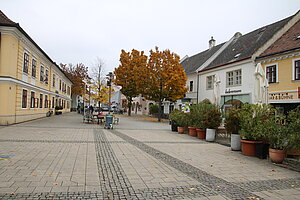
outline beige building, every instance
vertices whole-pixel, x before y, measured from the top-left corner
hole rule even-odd
[[[62,71],[59,67],[32,39],[19,25],[11,20],[0,10],[0,125],[6,125],[44,117],[45,117],[47,112],[54,111],[55,106],[62,106],[62,112],[67,112],[70,110],[71,100],[71,87],[72,83]]]

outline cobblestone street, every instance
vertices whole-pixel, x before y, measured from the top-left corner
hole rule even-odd
[[[81,115],[74,113],[69,113],[10,126],[0,126],[0,154],[12,156],[8,158],[0,160],[0,199],[141,199],[209,199],[213,200],[230,199],[300,199],[300,173],[274,165],[269,161],[256,158],[243,156],[240,152],[231,151],[229,147],[214,143],[209,143],[187,135],[171,132],[169,124],[139,120],[135,117],[120,116],[120,123],[111,130],[103,129],[103,127],[95,124],[83,124]]]

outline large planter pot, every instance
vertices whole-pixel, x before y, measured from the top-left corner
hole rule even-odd
[[[231,150],[236,151],[240,151],[241,149],[241,138],[239,134],[231,134]]]
[[[215,141],[215,139],[216,129],[211,129],[207,128],[206,131],[206,141],[211,142]]]
[[[282,163],[286,156],[286,150],[282,150],[272,149],[270,147],[269,152],[270,160],[274,163],[280,164],[281,163]]]
[[[188,127],[184,127],[184,132],[186,133],[190,132],[189,131]]]
[[[171,130],[174,132],[178,131],[177,130],[178,125],[177,124],[175,121],[171,121]]]
[[[197,136],[196,127],[188,127],[189,131],[189,135],[192,136]]]
[[[204,129],[196,128],[197,136],[199,139],[205,139],[206,137],[206,129]]]
[[[179,134],[183,134],[185,130],[185,127],[177,127],[178,132]]]
[[[261,159],[266,159],[269,151],[269,144],[265,143],[261,142],[263,143],[257,143],[255,144],[256,156],[257,157]]]
[[[256,156],[255,142],[256,143],[262,143],[262,141],[254,141],[241,139],[242,149],[242,154],[246,156]]]

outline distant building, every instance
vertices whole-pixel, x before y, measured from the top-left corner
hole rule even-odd
[[[53,111],[56,106],[63,106],[63,112],[69,112],[71,104],[71,89],[72,83],[59,67],[32,39],[20,26],[19,24],[12,21],[0,10],[0,94],[1,98],[0,111],[0,125],[6,125],[21,122],[38,118],[45,117],[48,111]]]
[[[268,80],[269,86],[268,91],[269,95],[268,98],[268,102],[286,113],[290,110],[300,105],[300,19],[295,24],[267,49],[256,59],[256,63],[261,63],[265,71],[266,77]]]

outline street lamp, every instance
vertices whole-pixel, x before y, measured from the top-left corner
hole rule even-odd
[[[109,86],[109,113],[110,115],[111,105],[111,84],[113,76],[113,73],[111,72],[110,71],[107,75],[107,80],[108,78],[107,82],[107,86]]]

